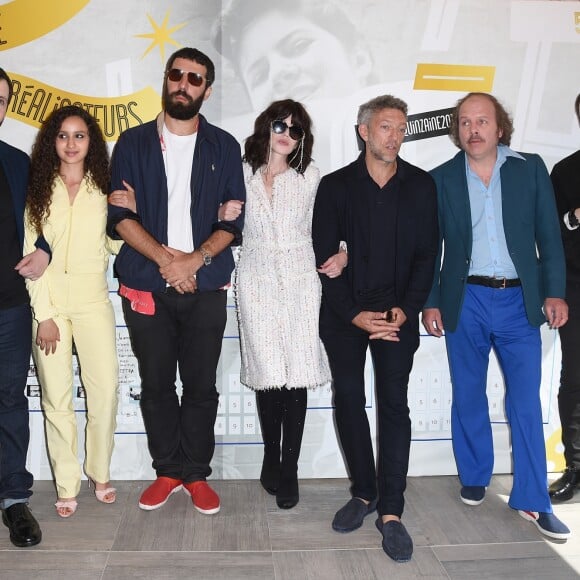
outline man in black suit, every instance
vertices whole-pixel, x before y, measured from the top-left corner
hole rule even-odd
[[[406,132],[407,106],[401,99],[385,94],[360,106],[358,116],[358,131],[366,147],[356,161],[322,179],[318,189],[313,218],[313,240],[317,263],[322,265],[342,241],[346,241],[349,257],[348,266],[337,279],[321,275],[323,292],[320,319],[320,333],[328,354],[333,380],[336,425],[352,483],[352,498],[335,516],[331,527],[339,532],[349,532],[361,526],[365,516],[377,509],[379,514],[376,524],[383,537],[383,549],[395,561],[407,561],[412,557],[412,540],[401,522],[410,449],[411,427],[407,397],[408,380],[419,341],[418,316],[428,295],[433,277],[438,237],[436,189],[432,178],[424,171],[402,160],[398,154]],[[375,469],[371,436],[365,405],[364,367],[368,346],[371,352],[376,378],[378,433],[378,470]]]
[[[566,263],[566,298],[569,308],[569,318],[567,324],[558,328],[562,352],[562,363],[558,403],[566,468],[564,474],[549,487],[549,494],[553,501],[567,501],[573,498],[575,491],[580,485],[580,359],[578,355],[580,347],[580,167],[580,149],[554,165],[551,175],[562,232]],[[575,103],[576,116],[580,125],[580,94],[578,94]]]
[[[29,426],[28,401],[24,393],[29,369],[32,340],[32,324],[29,298],[24,281],[25,277],[35,279],[42,274],[48,263],[48,247],[42,237],[41,248],[23,258],[22,253],[24,233],[24,213],[29,164],[28,156],[23,152],[0,140],[0,245],[3,249],[0,255],[0,506],[3,522],[9,529],[11,542],[18,547],[29,547],[40,543],[42,535],[39,525],[28,507],[28,500],[32,493],[33,475],[25,468],[29,441]],[[12,94],[11,80],[4,70],[0,68],[0,126],[4,120]]]

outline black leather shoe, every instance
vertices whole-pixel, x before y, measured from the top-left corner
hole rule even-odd
[[[13,544],[18,547],[28,547],[36,545],[40,543],[42,536],[41,530],[37,521],[32,514],[26,503],[17,503],[1,511],[3,523],[10,529],[10,539]]]
[[[289,478],[285,478],[280,481],[280,485],[276,494],[276,502],[279,508],[284,509],[292,509],[299,501],[299,489],[297,477],[291,477]]]
[[[557,501],[568,501],[574,496],[574,492],[577,487],[580,486],[580,469],[571,467],[567,467],[565,471],[561,477],[549,486],[549,494],[552,500]]]

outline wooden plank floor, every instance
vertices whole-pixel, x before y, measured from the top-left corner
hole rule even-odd
[[[348,481],[340,479],[301,480],[301,502],[292,510],[278,510],[273,497],[264,492],[257,481],[212,481],[221,498],[223,510],[215,516],[205,516],[195,511],[185,493],[176,493],[160,511],[144,512],[137,507],[139,495],[148,482],[134,481],[114,482],[119,491],[116,505],[99,504],[85,484],[80,495],[78,512],[69,521],[58,518],[52,506],[55,500],[52,482],[40,481],[35,484],[31,507],[42,525],[43,542],[33,549],[15,549],[9,541],[7,529],[0,525],[0,577],[4,580],[66,580],[185,579],[190,580],[299,579],[368,580],[384,578],[481,580],[494,579],[559,580],[580,578],[580,491],[573,501],[555,506],[555,511],[571,528],[575,536],[565,543],[545,540],[531,523],[525,521],[506,505],[512,477],[495,475],[483,505],[470,508],[459,501],[459,483],[455,476],[409,478],[404,521],[414,541],[415,549],[412,562],[404,564],[395,564],[382,552],[380,535],[374,525],[375,515],[369,516],[361,529],[349,534],[339,534],[332,531],[330,523],[335,512],[348,498]]]

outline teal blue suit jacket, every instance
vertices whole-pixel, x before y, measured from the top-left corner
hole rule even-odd
[[[508,250],[522,284],[525,306],[528,319],[532,325],[539,326],[545,322],[542,306],[546,297],[565,298],[565,263],[559,223],[552,185],[545,165],[539,155],[521,153],[525,160],[509,155],[500,170],[503,222]],[[452,332],[456,329],[463,302],[472,252],[472,231],[471,214],[465,166],[465,154],[462,150],[454,158],[431,171],[437,187],[440,240],[433,284],[425,308],[439,308],[445,329]]]

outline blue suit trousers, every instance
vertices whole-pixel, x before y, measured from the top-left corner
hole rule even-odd
[[[453,399],[451,415],[453,448],[460,479],[464,486],[487,486],[491,478],[494,461],[494,452],[486,388],[490,352],[493,347],[504,376],[505,386],[505,412],[511,431],[513,467],[513,485],[508,503],[513,509],[546,512],[552,511],[547,488],[547,467],[540,398],[541,370],[542,356],[540,330],[529,323],[526,315],[521,287],[498,289],[468,284],[457,328],[454,332],[446,332],[446,342],[453,389]]]

